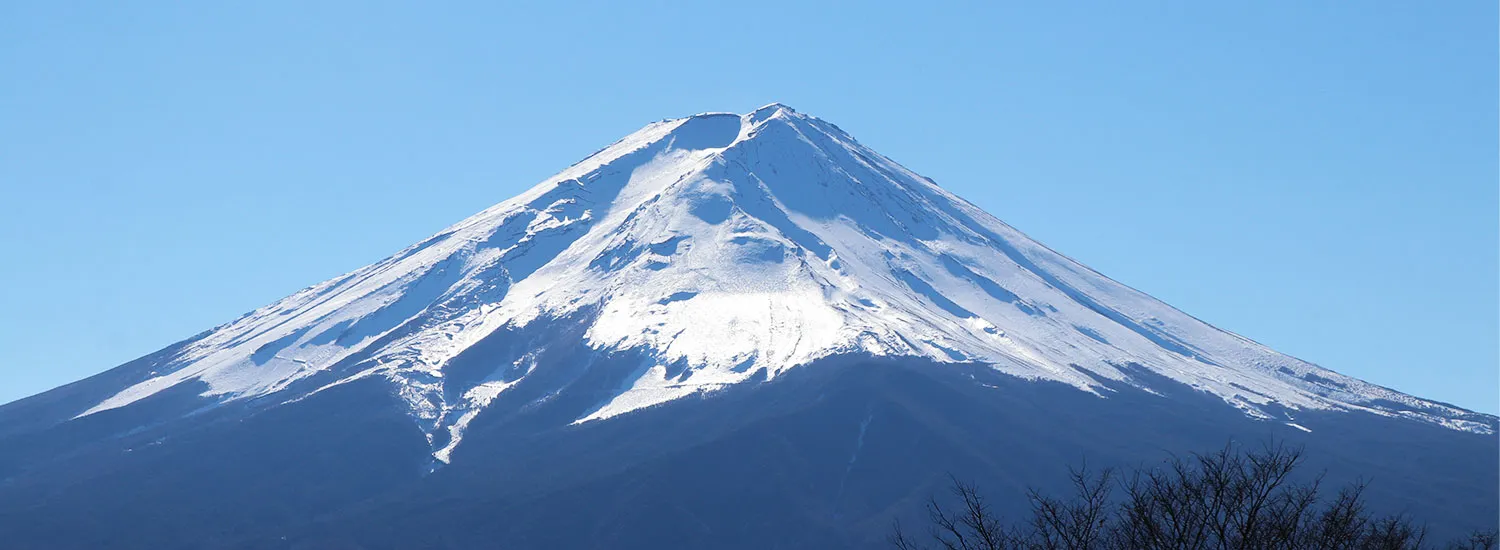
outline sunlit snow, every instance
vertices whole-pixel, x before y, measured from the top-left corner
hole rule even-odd
[[[435,442],[434,457],[447,463],[470,422],[504,392],[541,367],[519,358],[497,358],[514,374],[451,386],[445,366],[496,331],[545,327],[562,319],[581,319],[587,329],[572,338],[603,354],[630,350],[644,357],[612,396],[575,420],[589,422],[743,383],[758,383],[823,357],[847,354],[917,356],[941,362],[979,362],[1023,378],[1057,381],[1095,392],[1103,379],[1150,386],[1131,372],[1142,369],[1217,396],[1253,416],[1270,418],[1274,409],[1362,409],[1481,432],[1488,426],[1456,418],[1461,411],[1330,372],[1220,330],[1070,260],[868,148],[829,123],[774,104],[745,115],[712,113],[651,124],[536,186],[383,261],[315,286],[207,332],[158,366],[156,376],[126,388],[79,415],[122,407],[182,383],[202,383],[203,395],[222,401],[275,395],[287,401],[355,379],[383,377]]]

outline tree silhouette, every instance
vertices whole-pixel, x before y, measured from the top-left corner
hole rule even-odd
[[[1406,515],[1378,516],[1367,511],[1363,498],[1365,482],[1351,483],[1326,500],[1321,494],[1321,475],[1309,482],[1296,481],[1294,473],[1304,462],[1303,450],[1270,443],[1258,451],[1238,452],[1228,446],[1218,451],[1171,459],[1160,467],[1138,470],[1124,478],[1109,468],[1091,473],[1086,466],[1069,470],[1073,493],[1069,499],[1052,498],[1033,489],[1027,492],[1032,512],[1030,521],[1007,527],[991,509],[975,485],[952,478],[952,492],[958,503],[956,508],[945,507],[934,497],[926,504],[930,523],[925,537],[911,535],[897,522],[889,540],[899,550],[1170,550],[1418,550],[1427,548],[1425,528]],[[1497,532],[1489,530],[1448,544],[1447,549],[1496,550]]]

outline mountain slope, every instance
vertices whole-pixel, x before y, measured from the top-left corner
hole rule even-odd
[[[842,354],[905,355],[948,361],[976,361],[1023,378],[1054,380],[1096,393],[1104,380],[1130,380],[1129,368],[1142,368],[1211,393],[1254,416],[1292,422],[1296,410],[1353,409],[1415,417],[1463,430],[1488,431],[1483,418],[1333,373],[1221,331],[1053,252],[964,201],[854,141],[835,126],[774,104],[745,115],[709,114],[651,124],[524,193],[476,215],[391,258],[305,290],[215,329],[153,364],[148,376],[78,413],[83,416],[133,403],[179,384],[198,381],[217,402],[268,396],[291,399],[364,376],[390,379],[429,431],[461,432],[464,421],[536,366],[519,354],[506,367],[458,383],[447,373],[462,352],[493,334],[580,315],[587,317],[584,338],[596,351],[643,350],[647,356],[618,394],[578,420],[600,419],[726,385],[768,378],[820,357]],[[313,379],[318,387],[290,388]]]
[[[1326,450],[1330,470],[1357,473],[1373,469],[1412,481],[1383,492],[1389,506],[1433,506],[1458,526],[1493,510],[1493,490],[1456,497],[1466,482],[1491,479],[1497,418],[1403,394],[1311,365],[1196,319],[1063,256],[861,144],[833,125],[775,103],[744,115],[714,113],[653,123],[528,190],[373,265],[317,285],[134,362],[0,409],[0,519],[40,540],[100,543],[67,523],[81,517],[144,517],[120,529],[167,547],[189,539],[265,546],[267,537],[377,547],[434,529],[476,532],[454,501],[552,522],[579,498],[606,515],[658,499],[638,492],[642,482],[692,501],[706,498],[721,468],[767,473],[763,506],[789,507],[787,536],[827,531],[832,545],[854,544],[921,497],[939,465],[1035,472],[1084,452],[1118,463],[1221,445],[1227,438],[1286,436]],[[506,524],[494,534],[507,540],[602,546],[609,536],[581,541]],[[825,425],[859,443],[851,454],[795,427]],[[600,526],[648,542],[672,530],[649,524]],[[128,506],[144,494],[180,516],[169,520]],[[847,491],[869,491],[871,508],[836,510]],[[215,513],[223,502],[258,511],[248,518]],[[890,445],[900,440],[936,445],[924,452]],[[388,534],[387,540],[345,536],[351,530]],[[860,479],[860,461],[885,465]],[[368,471],[344,466],[370,460]],[[973,423],[976,413],[999,423]]]

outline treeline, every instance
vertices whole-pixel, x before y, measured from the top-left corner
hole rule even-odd
[[[1007,525],[993,511],[974,485],[953,479],[953,503],[947,506],[934,497],[927,504],[929,523],[920,532],[910,532],[897,522],[889,540],[899,550],[1341,550],[1496,549],[1498,535],[1491,529],[1438,547],[1428,542],[1425,528],[1406,515],[1379,516],[1366,509],[1363,482],[1342,487],[1329,496],[1318,479],[1298,482],[1293,473],[1305,462],[1302,450],[1271,443],[1258,451],[1238,452],[1229,447],[1216,452],[1175,459],[1158,468],[1138,470],[1125,475],[1110,468],[1091,473],[1086,467],[1070,470],[1074,494],[1068,499],[1053,498],[1031,489],[1027,495],[1033,511],[1029,520]]]

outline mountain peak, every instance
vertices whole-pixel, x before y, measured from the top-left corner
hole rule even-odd
[[[791,114],[797,114],[797,111],[785,104],[777,102],[773,102],[756,109],[749,115],[752,116],[760,114],[767,115],[779,112],[783,112]]]
[[[1023,379],[1059,382],[1104,397],[1119,383],[1147,388],[1166,379],[1212,395],[1256,418],[1289,423],[1297,409],[1354,410],[1415,418],[1461,430],[1489,432],[1492,418],[1394,392],[1311,365],[1213,327],[1064,257],[821,121],[774,102],[748,114],[710,113],[651,124],[528,190],[383,261],[315,286],[208,332],[150,360],[115,394],[79,412],[79,416],[130,405],[174,387],[192,385],[214,404],[249,399],[284,403],[359,379],[386,379],[432,439],[434,456],[446,462],[470,420],[502,394],[523,383],[556,385],[555,392],[595,375],[616,381],[597,403],[577,412],[574,422],[596,421],[669,401],[769,379],[824,358],[843,356],[917,357],[945,364],[980,364]]]
[[[61,548],[112,546],[636,548],[869,548],[895,518],[923,517],[920,503],[955,470],[996,491],[1022,495],[1034,480],[1059,479],[1057,457],[1087,454],[1091,463],[1126,466],[1267,437],[1303,449],[1334,476],[1383,475],[1369,492],[1372,511],[1428,510],[1449,529],[1489,528],[1496,516],[1496,418],[1395,392],[1303,362],[1205,323],[1053,251],[822,120],[773,104],[746,114],[710,113],[653,122],[515,196],[371,265],[308,288],[167,348],[87,379],[0,407],[0,530],[14,546]],[[995,501],[997,513],[1028,513],[1027,498]]]

